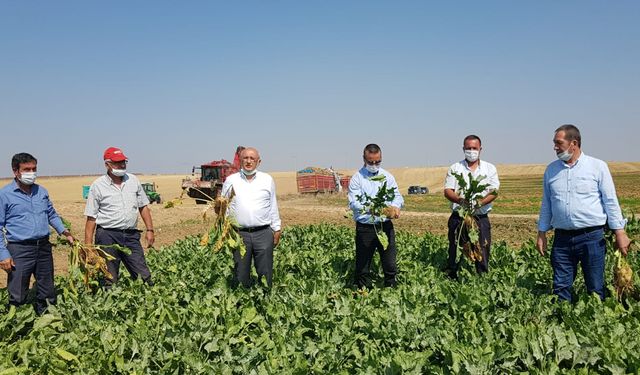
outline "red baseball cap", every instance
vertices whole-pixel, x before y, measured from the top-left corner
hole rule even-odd
[[[110,147],[104,151],[104,160],[107,161],[119,162],[122,161],[127,160],[127,158],[121,149],[114,147]]]

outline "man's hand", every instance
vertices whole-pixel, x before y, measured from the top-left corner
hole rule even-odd
[[[218,215],[220,214],[220,210],[222,202],[224,198],[223,198],[219,196],[214,199],[214,212]]]
[[[458,197],[457,204],[463,207],[467,207],[469,206],[469,202],[463,198],[462,197]]]
[[[537,237],[536,246],[541,256],[544,256],[547,249],[547,241],[546,232],[543,232],[539,231]]]
[[[15,264],[12,258],[10,257],[2,261],[0,261],[0,269],[2,269],[8,273],[9,273],[15,268]]]
[[[66,236],[66,238],[69,243],[69,244],[73,245],[75,243],[76,239],[70,234]]]
[[[400,209],[394,206],[388,206],[384,208],[382,212],[386,217],[390,219],[394,219],[399,218],[400,214]]]
[[[626,256],[631,242],[623,228],[614,231],[616,237],[615,242],[616,248],[618,248],[624,256]]]
[[[279,244],[281,235],[281,231],[279,230],[274,232],[274,247],[275,247]]]
[[[153,230],[147,230],[146,233],[146,238],[148,247],[153,247],[153,245],[155,241],[155,236]]]
[[[482,206],[481,199],[477,199],[471,202],[472,213],[474,214],[478,214]]]
[[[75,239],[72,235],[68,230],[66,230],[60,234],[62,234],[72,247],[76,240]]]

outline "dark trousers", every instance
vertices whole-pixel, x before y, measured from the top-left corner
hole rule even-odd
[[[31,276],[34,275],[36,280],[36,299],[35,308],[37,313],[41,314],[46,311],[48,304],[56,304],[56,296],[54,284],[54,270],[52,252],[52,247],[48,240],[44,239],[35,244],[29,244],[9,243],[7,247],[15,264],[15,270],[9,273],[7,285],[9,296],[9,304],[17,306],[25,304],[27,298]]]
[[[478,215],[477,219],[479,234],[479,241],[481,245],[482,261],[475,262],[476,273],[488,272],[489,268],[489,263],[491,243],[491,225],[488,215]],[[462,222],[462,219],[457,212],[453,212],[449,218],[448,223],[448,238],[449,242],[448,257],[448,268],[455,272],[458,268],[458,262],[456,262],[457,254],[457,249],[456,242],[458,238],[458,230]]]
[[[238,250],[234,251],[233,256],[236,281],[240,283],[245,287],[251,287],[251,281],[250,273],[252,260],[254,261],[255,267],[259,278],[265,277],[268,287],[272,286],[273,264],[274,234],[270,227],[251,232],[245,231],[239,231],[246,248],[246,253],[242,258]]]
[[[588,293],[595,293],[604,300],[604,277],[606,248],[603,228],[597,228],[569,233],[559,230],[555,231],[553,246],[551,256],[551,262],[553,270],[553,292],[562,300],[572,301],[572,295],[573,283],[577,274],[578,263],[581,263],[584,279]]]
[[[382,267],[384,275],[384,286],[396,286],[396,280],[397,269],[396,260],[396,254],[395,233],[393,225],[391,221],[387,221],[381,224],[376,224],[375,228],[373,224],[368,224],[356,223],[356,231],[355,242],[356,246],[355,269],[355,279],[356,285],[360,288],[366,287],[371,289],[372,283],[372,277],[370,272],[371,262],[376,251],[380,254]],[[389,241],[388,249],[384,250],[376,234],[376,228],[380,231],[381,226]]]
[[[114,260],[107,261],[107,268],[112,276],[112,280],[105,280],[105,285],[115,284],[119,278],[119,274],[120,262],[124,263],[126,269],[134,281],[139,275],[146,284],[152,284],[150,271],[145,259],[143,248],[140,241],[140,231],[128,231],[108,229],[99,227],[96,229],[95,244],[103,246],[103,250],[115,258]],[[116,244],[131,249],[131,255],[127,255],[120,251],[106,246]]]

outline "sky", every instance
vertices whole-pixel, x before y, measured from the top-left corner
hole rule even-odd
[[[192,165],[224,158],[231,161],[237,144],[259,148],[264,171],[290,171],[312,166],[357,169],[362,165],[362,149],[370,142],[382,146],[384,168],[445,166],[463,158],[462,139],[469,134],[479,135],[483,142],[482,159],[495,163],[547,163],[555,159],[552,142],[554,129],[569,122],[581,128],[583,152],[607,161],[640,161],[636,145],[640,122],[640,1],[627,1],[357,1],[4,1],[0,2],[0,162],[0,176],[11,176],[10,160],[13,154],[26,151],[38,158],[39,175],[99,174],[105,171],[101,153],[109,146],[121,147],[129,158],[129,171],[141,173],[190,173]]]

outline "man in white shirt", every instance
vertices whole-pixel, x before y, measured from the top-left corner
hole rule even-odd
[[[250,272],[252,258],[259,278],[265,277],[268,286],[272,286],[273,262],[273,249],[279,243],[281,232],[281,223],[277,203],[274,179],[270,175],[256,170],[261,160],[257,149],[249,147],[241,151],[240,158],[241,170],[226,179],[222,189],[222,196],[230,197],[232,189],[235,195],[230,204],[228,214],[236,220],[239,226],[239,232],[247,249],[243,258],[237,250],[233,254],[234,258],[236,279],[245,287],[249,287],[251,283]]]
[[[140,276],[145,283],[152,286],[151,274],[146,262],[143,249],[140,240],[141,231],[137,229],[138,214],[140,214],[146,227],[146,239],[149,246],[153,245],[155,238],[148,198],[136,176],[126,172],[127,158],[119,148],[111,147],[104,151],[104,159],[107,173],[94,181],[90,188],[85,209],[86,222],[85,227],[85,243],[92,246],[95,234],[95,244],[107,246],[116,244],[131,249],[131,254],[127,255],[121,251],[107,247],[103,249],[116,259],[107,262],[107,267],[112,276],[111,280],[104,281],[107,286],[117,282],[119,275],[119,268],[121,260],[134,280]]]
[[[449,169],[445,180],[444,195],[452,204],[452,213],[448,221],[448,228],[449,250],[447,271],[450,277],[456,278],[458,265],[456,261],[457,253],[457,233],[462,221],[456,210],[463,201],[463,197],[458,194],[459,186],[453,173],[461,174],[468,183],[469,172],[474,179],[484,176],[482,183],[489,185],[483,193],[483,197],[476,203],[478,207],[473,216],[477,219],[482,255],[482,261],[475,262],[475,268],[478,273],[488,272],[488,267],[491,243],[491,226],[488,215],[492,208],[492,203],[495,199],[500,184],[496,167],[488,162],[480,160],[481,140],[477,135],[468,135],[463,142],[463,150],[465,159],[452,165]]]

